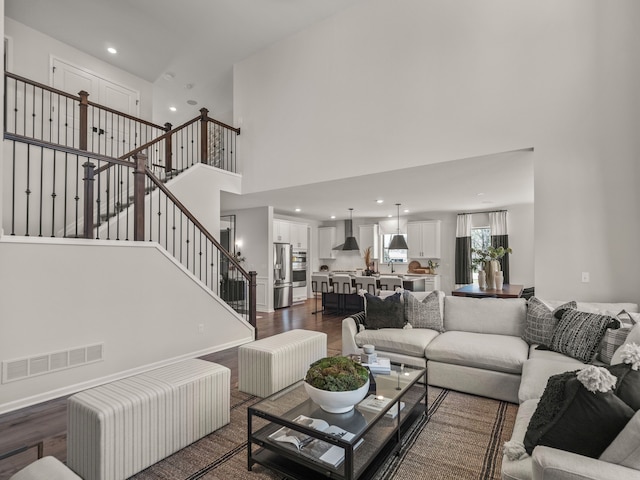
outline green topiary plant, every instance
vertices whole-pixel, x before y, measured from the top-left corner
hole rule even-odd
[[[347,357],[339,356],[334,357],[327,357],[314,362],[310,367],[306,375],[305,380],[308,384],[318,389],[323,390],[337,392],[356,390],[364,385],[369,377],[369,372],[365,367]]]

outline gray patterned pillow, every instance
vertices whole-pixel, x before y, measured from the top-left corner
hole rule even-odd
[[[426,328],[435,330],[439,332],[444,332],[443,322],[440,310],[439,296],[437,291],[432,292],[421,301],[417,300],[411,292],[405,290],[404,294],[405,316],[405,320],[414,328]]]
[[[578,307],[575,301],[568,302],[552,310],[540,300],[534,296],[527,301],[527,313],[525,329],[522,337],[528,344],[540,344],[545,346],[549,345],[555,328],[559,320],[553,315],[559,310]]]
[[[569,309],[557,312],[561,317],[553,333],[549,347],[554,351],[570,356],[586,363],[591,361],[597,352],[598,348],[607,328],[610,327],[619,326],[619,321],[609,316],[592,313],[583,312],[573,309]]]

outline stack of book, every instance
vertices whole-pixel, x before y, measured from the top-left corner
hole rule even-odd
[[[362,401],[357,405],[360,410],[376,413],[381,411],[385,408],[391,403],[391,399],[387,397],[379,396],[371,394]],[[397,402],[386,412],[385,416],[392,418],[396,417],[398,413]],[[400,402],[400,411],[404,408],[405,404],[404,402]]]
[[[387,375],[391,373],[391,363],[389,358],[378,357],[376,362],[372,363],[363,363],[362,365],[368,368],[372,373],[377,374],[383,374]]]

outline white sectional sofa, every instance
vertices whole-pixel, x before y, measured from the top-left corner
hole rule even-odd
[[[365,315],[355,315],[344,319],[342,325],[342,354],[362,354],[362,345],[373,344],[380,356],[388,357],[397,362],[428,367],[427,378],[430,385],[456,390],[520,404],[511,440],[522,442],[529,423],[550,376],[586,367],[583,362],[557,352],[539,349],[523,340],[527,317],[527,302],[523,299],[483,299],[449,296],[437,291],[442,323],[441,331],[428,328],[384,328],[373,330],[364,328],[358,323]],[[547,479],[640,480],[640,467],[631,468],[547,447],[537,447],[531,455],[513,461],[504,456],[501,477],[506,480]],[[638,305],[630,303],[577,303],[577,309],[582,311],[613,312],[638,312]],[[415,298],[421,301],[431,292],[414,292]],[[633,418],[640,433],[640,414]],[[547,302],[551,309],[565,302]],[[640,457],[640,437],[635,440]]]

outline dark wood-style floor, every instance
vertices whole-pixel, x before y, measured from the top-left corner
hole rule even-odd
[[[23,452],[0,461],[0,480],[5,480],[14,473],[37,458],[37,444],[42,441],[44,448],[44,455],[51,455],[66,461],[66,397],[32,406],[0,416],[0,454],[27,446],[35,446]],[[328,336],[328,350],[341,351],[341,326],[344,315],[312,314],[315,306],[313,301],[308,299],[306,303],[279,310],[272,314],[258,313],[258,338],[262,338],[293,329],[303,329],[326,332]],[[231,385],[237,387],[238,375],[237,347],[208,355],[202,358],[227,366],[231,371]]]

